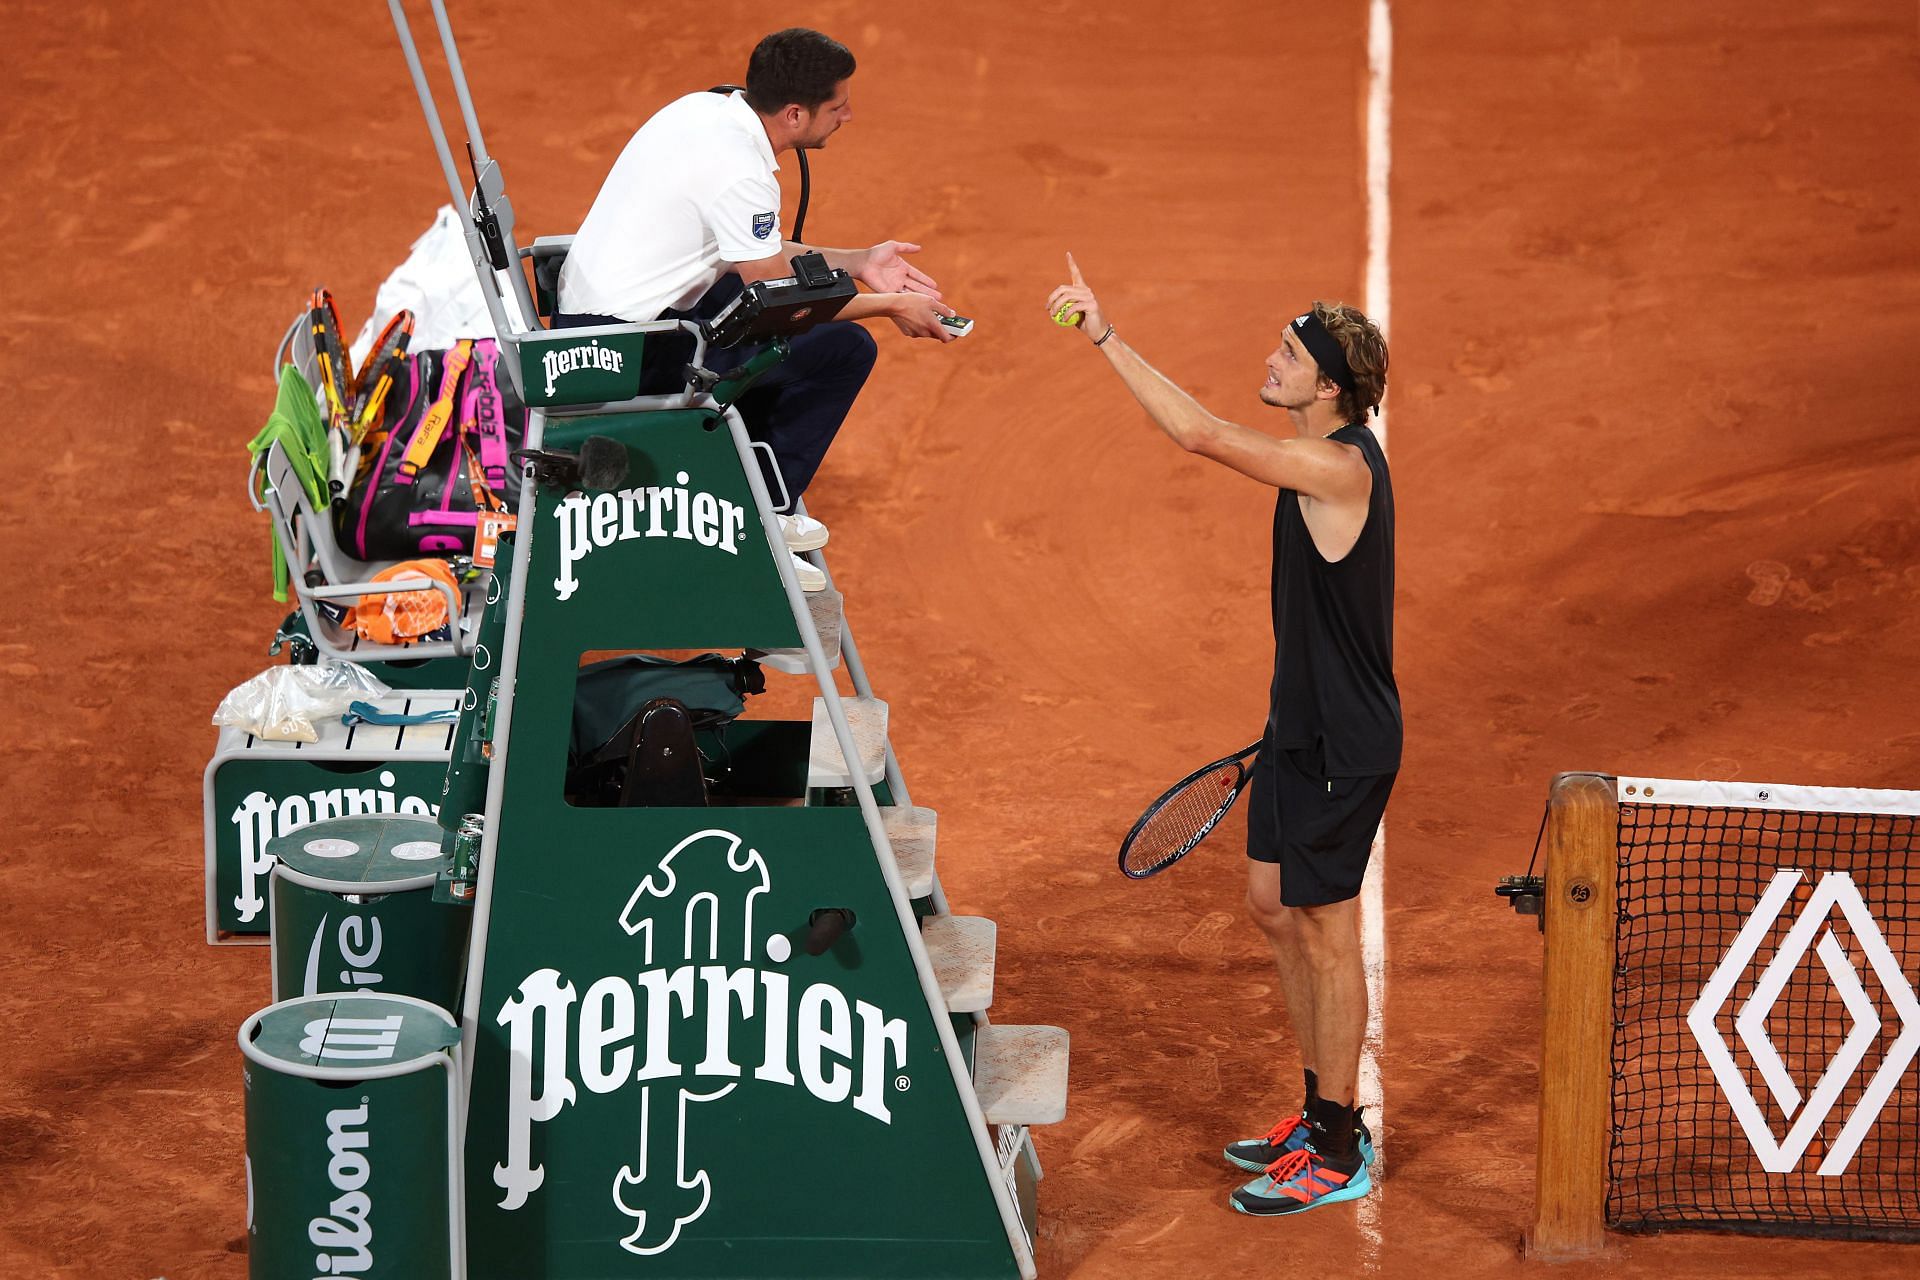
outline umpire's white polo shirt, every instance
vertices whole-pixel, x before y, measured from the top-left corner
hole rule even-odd
[[[631,321],[653,321],[666,309],[691,307],[733,263],[760,260],[780,251],[782,241],[776,159],[765,129],[742,95],[694,92],[664,107],[633,136],[614,165],[578,233],[564,265],[559,285],[559,309],[568,313],[610,315]]]

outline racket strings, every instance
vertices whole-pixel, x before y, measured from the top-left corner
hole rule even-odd
[[[1236,764],[1214,769],[1175,791],[1143,822],[1127,849],[1126,867],[1136,871],[1154,867],[1182,855],[1207,832],[1233,798],[1243,773]]]

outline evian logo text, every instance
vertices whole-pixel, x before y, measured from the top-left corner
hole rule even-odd
[[[331,978],[323,985],[320,973],[320,963],[326,952],[328,916],[323,915],[314,932],[304,973],[302,994],[312,995],[327,991],[371,990],[380,986],[384,977],[378,968],[383,941],[382,925],[378,916],[349,913],[342,918],[337,928],[336,944],[339,956],[348,966],[337,971],[337,986]]]
[[[1861,894],[1846,873],[1825,873],[1734,1017],[1734,1030],[1791,1128],[1777,1140],[1716,1022],[1738,981],[1756,961],[1758,950],[1790,905],[1804,873],[1787,869],[1778,871],[1689,1012],[1686,1021],[1765,1171],[1784,1174],[1795,1169],[1879,1034],[1883,1022],[1861,979],[1860,970],[1827,922],[1836,907],[1843,915],[1858,949],[1900,1019],[1900,1029],[1817,1168],[1823,1177],[1842,1174],[1920,1048],[1920,1002]],[[1853,1022],[1851,1029],[1808,1094],[1804,1095],[1768,1035],[1767,1018],[1809,949],[1815,953]]]
[[[363,1274],[373,1269],[371,1200],[365,1189],[370,1178],[369,1104],[364,1096],[359,1107],[327,1112],[328,1180],[337,1195],[329,1202],[327,1214],[309,1219],[308,1239],[320,1252],[314,1260],[321,1277]]]
[[[620,374],[624,363],[624,355],[616,349],[600,346],[596,339],[589,344],[544,352],[542,357],[545,380],[545,395],[550,398],[555,395],[557,379],[576,370],[591,369]]]
[[[519,1210],[545,1181],[545,1165],[534,1163],[533,1125],[553,1121],[587,1094],[604,1095],[638,1086],[640,1119],[633,1165],[609,1170],[613,1205],[634,1223],[621,1245],[632,1254],[664,1253],[705,1209],[711,1194],[707,1170],[690,1166],[702,1144],[688,1138],[689,1112],[750,1081],[803,1090],[824,1103],[845,1105],[883,1125],[893,1123],[888,1090],[907,1089],[908,1024],[824,981],[804,985],[778,969],[750,964],[758,954],[787,958],[784,935],[763,940],[755,930],[753,907],[770,883],[766,861],[731,832],[707,829],[681,840],[635,890],[618,916],[619,929],[634,942],[634,966],[587,982],[583,991],[555,968],[530,972],[496,1014],[507,1033],[508,1089],[504,1160],[492,1169],[502,1210]]]
[[[560,576],[553,582],[559,600],[566,601],[579,587],[573,567],[598,548],[639,538],[672,538],[738,555],[737,543],[745,538],[745,508],[705,491],[689,491],[689,472],[679,471],[674,485],[643,485],[591,496],[574,493],[553,508],[560,527]]]
[[[421,796],[397,794],[393,789],[397,780],[392,772],[384,769],[378,776],[379,788],[336,787],[277,798],[268,792],[256,790],[245,797],[230,814],[229,822],[237,828],[239,837],[240,891],[232,901],[241,922],[251,922],[267,906],[262,892],[264,878],[270,873],[274,860],[265,850],[273,839],[317,822],[333,818],[388,813],[433,816],[438,808]]]

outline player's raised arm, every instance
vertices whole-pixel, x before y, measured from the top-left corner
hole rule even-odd
[[[1297,431],[1294,438],[1279,439],[1216,416],[1147,362],[1122,339],[1071,255],[1067,256],[1071,280],[1052,291],[1047,308],[1057,323],[1079,328],[1103,354],[1150,417],[1181,447],[1219,462],[1261,482],[1336,503],[1364,503],[1372,481],[1367,465],[1356,449],[1323,438],[1344,423],[1341,411],[1353,398],[1324,373],[1290,330],[1267,362],[1267,377],[1259,392],[1262,402],[1287,409]]]

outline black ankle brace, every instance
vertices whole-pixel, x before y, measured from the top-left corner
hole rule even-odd
[[[1357,1116],[1354,1108],[1317,1097],[1309,1105],[1308,1118],[1312,1131],[1312,1145],[1317,1152],[1335,1162],[1349,1160],[1354,1156],[1357,1144]]]

